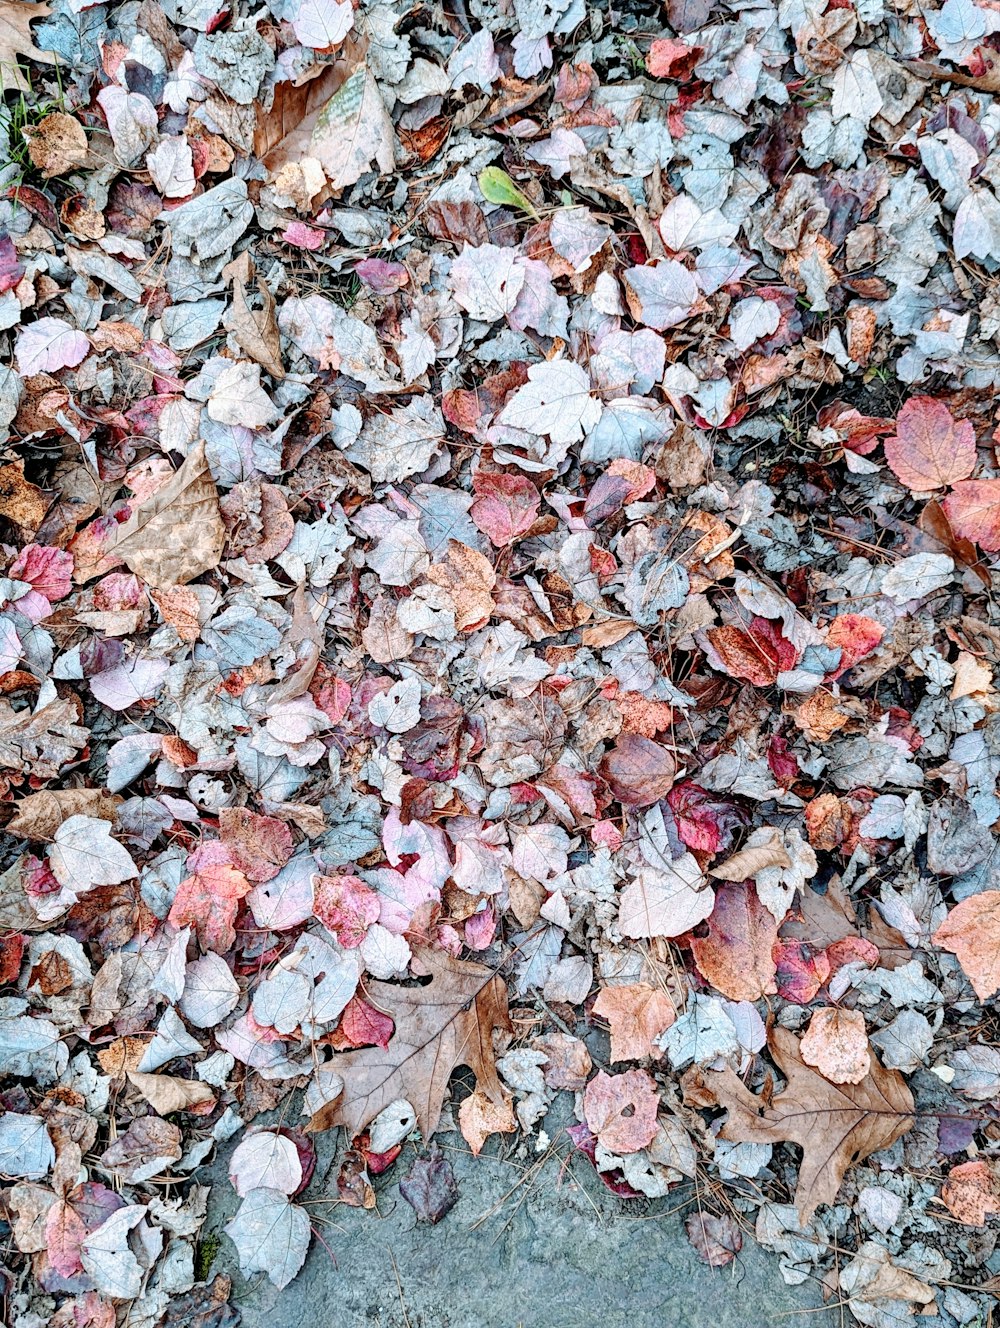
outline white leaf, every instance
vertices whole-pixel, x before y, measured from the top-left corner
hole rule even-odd
[[[248,361],[238,361],[227,365],[217,377],[206,407],[209,417],[219,423],[254,428],[263,427],[277,420],[279,413],[260,383],[261,367]]]
[[[466,244],[462,252],[452,265],[449,279],[456,301],[474,320],[493,323],[513,310],[525,279],[525,271],[519,264],[515,250],[487,244],[476,247]]]
[[[203,1048],[187,1031],[173,1007],[167,1007],[159,1023],[156,1034],[146,1048],[144,1053],[136,1068],[142,1072],[152,1072],[176,1057],[202,1052]]]
[[[127,850],[111,836],[111,824],[103,819],[78,814],[70,817],[58,827],[48,852],[50,868],[58,882],[79,894],[99,885],[118,884],[138,876],[138,872]]]
[[[954,574],[954,563],[950,556],[942,554],[918,553],[902,560],[887,571],[883,579],[881,588],[882,594],[900,604],[921,598],[949,584]]]
[[[280,965],[255,990],[252,1005],[253,1017],[259,1025],[275,1029],[278,1033],[289,1034],[308,1016],[312,986],[307,979],[289,966]]]
[[[16,353],[19,371],[25,378],[45,372],[53,372],[80,364],[90,350],[90,343],[87,337],[62,319],[51,317],[44,317],[18,331]]]
[[[379,979],[385,979],[405,973],[412,957],[410,947],[404,937],[395,935],[380,923],[375,923],[368,930],[359,950],[368,973]]]
[[[244,1138],[235,1150],[229,1162],[229,1178],[240,1197],[245,1198],[252,1190],[265,1188],[277,1191],[284,1195],[292,1195],[302,1182],[302,1171],[298,1152],[293,1142],[285,1136],[269,1131],[262,1131]]]
[[[620,896],[618,925],[624,935],[634,939],[677,936],[689,930],[710,916],[715,902],[714,892],[705,885],[705,880],[693,855],[685,852],[680,858],[661,869],[646,868],[624,888]]]
[[[959,259],[970,256],[980,259],[1000,259],[1000,205],[992,191],[984,187],[973,190],[961,201],[955,216],[953,234],[955,257]]]
[[[240,987],[229,967],[221,956],[215,953],[209,953],[187,966],[183,995],[179,1001],[181,1012],[190,1023],[199,1028],[212,1028],[236,1007],[240,995]]]
[[[37,1116],[8,1110],[0,1119],[0,1175],[9,1178],[40,1179],[46,1175],[55,1162],[55,1152],[43,1120]]]
[[[276,1190],[263,1188],[249,1191],[235,1217],[223,1228],[237,1248],[241,1271],[244,1275],[263,1270],[278,1289],[282,1289],[295,1277],[304,1262],[310,1239],[309,1219],[304,1208],[289,1203],[285,1195]]]
[[[556,360],[533,365],[528,370],[529,381],[515,392],[499,416],[499,423],[518,429],[549,436],[554,443],[572,443],[578,441],[595,426],[601,415],[601,403],[590,395],[590,382],[587,373],[575,362],[568,360]]]
[[[835,122],[850,116],[867,124],[881,109],[883,101],[871,64],[868,51],[853,51],[850,57],[842,62],[832,76],[832,91],[831,112]]]
[[[755,296],[738,301],[730,313],[730,338],[739,351],[744,351],[757,341],[767,337],[776,331],[780,322],[780,311],[776,303]]]
[[[371,723],[394,733],[406,733],[420,721],[421,688],[419,680],[412,675],[395,683],[389,690],[374,697],[368,707],[368,716]]]
[[[659,219],[658,228],[665,245],[674,252],[696,247],[701,248],[713,245],[729,245],[735,238],[739,229],[738,224],[729,221],[719,209],[704,211],[688,193],[682,193],[673,198]]]
[[[301,44],[315,50],[328,50],[342,42],[354,25],[354,11],[350,0],[303,0],[297,15],[291,22],[296,38]]]
[[[100,1294],[116,1299],[131,1300],[139,1295],[145,1273],[159,1253],[163,1239],[162,1230],[145,1228],[133,1238],[142,1256],[142,1262],[133,1251],[130,1233],[139,1228],[148,1213],[145,1205],[137,1204],[118,1209],[82,1242],[80,1259]]]
[[[165,196],[171,198],[185,198],[194,192],[195,184],[192,148],[184,137],[167,137],[162,140],[153,151],[147,154],[146,165],[157,188]]]
[[[570,844],[569,834],[560,826],[544,822],[531,826],[518,828],[515,834],[512,852],[512,866],[521,877],[543,882],[566,871]]]
[[[639,303],[641,322],[655,330],[662,331],[683,322],[692,315],[699,298],[698,286],[693,275],[676,259],[666,259],[654,264],[628,269],[624,274],[626,283]]]

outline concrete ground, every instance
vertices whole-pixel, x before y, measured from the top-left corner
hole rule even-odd
[[[720,1328],[841,1327],[841,1311],[822,1306],[818,1288],[811,1283],[792,1288],[784,1284],[776,1260],[748,1237],[734,1264],[716,1271],[699,1262],[682,1229],[689,1190],[658,1201],[620,1201],[607,1190],[583,1156],[573,1156],[557,1122],[548,1122],[556,1148],[543,1164],[508,1141],[491,1140],[478,1160],[472,1157],[458,1132],[437,1136],[452,1163],[461,1195],[455,1207],[436,1225],[420,1224],[398,1189],[416,1154],[410,1145],[386,1175],[375,1180],[377,1210],[363,1211],[332,1202],[336,1192],[333,1152],[340,1132],[320,1137],[320,1163],[303,1201],[327,1248],[314,1236],[306,1264],[296,1279],[279,1294],[261,1274],[241,1278],[232,1244],[223,1234],[213,1268],[233,1277],[233,1300],[242,1312],[244,1328]],[[214,1185],[207,1231],[219,1231],[239,1202],[225,1175],[230,1146],[207,1172]]]

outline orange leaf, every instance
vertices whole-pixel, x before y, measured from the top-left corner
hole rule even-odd
[[[771,953],[777,938],[777,922],[769,910],[762,905],[752,882],[720,886],[716,893],[715,907],[708,921],[708,937],[692,939],[691,948],[698,969],[711,985],[729,999],[756,1001],[766,994],[775,992],[776,965]]]
[[[986,1161],[976,1160],[958,1165],[952,1169],[942,1187],[941,1198],[957,1221],[972,1225],[983,1226],[989,1213],[1000,1212],[1000,1188],[997,1178]]]
[[[1000,988],[1000,891],[988,890],[971,896],[960,903],[950,912],[932,937],[936,944],[956,955],[980,1000],[985,1001]]]
[[[824,1077],[836,1084],[858,1084],[867,1077],[871,1067],[871,1059],[864,1017],[860,1011],[830,1007],[814,1011],[808,1030],[800,1042],[800,1050],[803,1061],[819,1070]]]

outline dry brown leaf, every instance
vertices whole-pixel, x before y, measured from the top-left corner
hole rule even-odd
[[[59,111],[47,116],[37,125],[25,127],[22,132],[28,143],[29,156],[34,166],[39,169],[45,179],[64,174],[85,162],[88,154],[87,138],[82,125],[72,116]]]
[[[499,1106],[505,1097],[496,1072],[492,1038],[494,1028],[509,1028],[506,984],[490,967],[455,959],[443,952],[419,949],[414,953],[421,966],[433,975],[430,984],[410,988],[374,980],[364,988],[364,998],[378,1010],[391,1016],[396,1027],[386,1052],[378,1047],[366,1047],[335,1056],[330,1066],[346,1081],[342,1096],[315,1114],[307,1127],[312,1132],[343,1124],[353,1139],[389,1103],[401,1098],[413,1104],[425,1140],[436,1130],[451,1072],[460,1064],[473,1069],[479,1090]]]
[[[739,882],[756,876],[758,872],[770,867],[788,868],[792,865],[784,846],[783,836],[780,830],[772,828],[768,831],[771,837],[768,843],[746,848],[735,853],[721,863],[709,869],[709,874],[718,879],[734,882]]]
[[[244,251],[223,269],[223,276],[232,282],[234,300],[224,323],[242,350],[279,382],[286,376],[281,359],[280,337],[275,316],[275,300],[267,286],[262,280],[257,279],[257,288],[263,306],[259,311],[251,308],[247,294],[247,286],[254,280],[255,272],[248,252]]]
[[[50,505],[50,501],[39,488],[24,478],[24,462],[17,461],[0,467],[0,515],[32,534],[38,529]]]
[[[989,1213],[1000,1212],[1000,1183],[994,1171],[986,1161],[981,1159],[967,1162],[952,1168],[942,1187],[941,1198],[956,1219],[966,1224],[983,1226]]]
[[[985,1001],[1000,988],[1000,891],[988,890],[971,896],[960,903],[948,914],[933,936],[934,943],[955,954],[980,1000]]]
[[[676,1020],[676,1009],[668,996],[657,988],[645,983],[636,983],[617,986],[604,987],[593,1004],[593,1012],[609,1022],[611,1040],[610,1059],[612,1063],[663,1055],[653,1044],[654,1039],[669,1028]]]
[[[202,1103],[214,1101],[214,1093],[207,1083],[197,1080],[186,1080],[177,1076],[140,1072],[136,1070],[126,1070],[127,1077],[160,1116],[187,1110]]]
[[[218,564],[225,541],[225,529],[219,513],[218,493],[206,459],[204,444],[199,443],[176,473],[145,502],[141,503],[118,529],[102,552],[106,558],[120,559],[137,575],[157,589],[185,584]]]
[[[871,1058],[864,1016],[860,1011],[829,1007],[816,1010],[813,1014],[807,1031],[800,1043],[801,1058],[808,1064],[817,1068],[824,1077],[836,1084],[859,1084],[868,1074],[871,1067]]]
[[[496,583],[496,574],[492,565],[484,555],[455,540],[449,540],[447,552],[444,560],[431,566],[427,573],[428,579],[446,590],[454,602],[456,627],[460,630],[469,631],[481,626],[488,620],[495,606],[491,593]]]
[[[496,1102],[477,1089],[462,1101],[458,1114],[461,1132],[475,1157],[479,1155],[489,1135],[496,1133],[512,1133],[517,1127],[510,1097],[504,1094],[502,1102]]]
[[[117,1039],[97,1052],[97,1060],[106,1075],[121,1077],[136,1069],[144,1054],[146,1045],[139,1037],[124,1037]]]
[[[326,73],[299,88],[290,88],[275,99],[271,112],[262,119],[255,136],[254,150],[273,174],[288,166],[299,168],[310,159],[320,164],[332,190],[341,190],[356,182],[375,163],[382,174],[392,170],[395,162],[395,134],[376,80],[363,59],[359,60],[360,46],[344,45],[344,59],[337,61]]]
[[[794,1201],[805,1223],[820,1204],[833,1202],[849,1167],[880,1150],[888,1148],[913,1126],[913,1097],[899,1072],[885,1069],[873,1054],[870,1074],[857,1085],[833,1085],[803,1062],[797,1037],[787,1029],[774,1027],[769,1038],[770,1051],[788,1084],[770,1103],[754,1095],[731,1069],[715,1070],[695,1068],[684,1076],[685,1099],[697,1106],[719,1105],[730,1112],[720,1137],[731,1142],[765,1143],[794,1142],[804,1150]]]
[[[71,816],[81,814],[114,822],[123,799],[119,796],[108,796],[99,789],[85,788],[68,788],[42,791],[22,799],[17,805],[17,811],[6,827],[8,833],[28,839],[39,840],[51,839],[61,824]]]
[[[34,45],[30,27],[32,22],[47,17],[51,12],[50,5],[43,3],[29,3],[25,0],[0,0],[0,66],[2,70],[4,91],[16,90],[30,92],[30,84],[26,79],[18,62],[18,57],[26,57],[33,61],[53,64],[56,58],[51,51],[40,51]]]

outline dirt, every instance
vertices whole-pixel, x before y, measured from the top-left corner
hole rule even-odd
[[[785,1286],[776,1261],[748,1235],[734,1264],[717,1270],[700,1263],[685,1236],[682,1219],[695,1206],[690,1185],[659,1201],[621,1201],[609,1192],[583,1157],[571,1155],[564,1108],[545,1119],[553,1150],[545,1160],[524,1147],[492,1141],[477,1160],[457,1132],[437,1136],[459,1180],[460,1199],[438,1225],[419,1224],[398,1189],[417,1152],[410,1144],[390,1171],[375,1181],[377,1208],[368,1212],[335,1203],[334,1136],[321,1136],[318,1171],[303,1199],[317,1233],[301,1274],[279,1294],[262,1275],[241,1278],[232,1244],[223,1234],[212,1267],[233,1277],[233,1301],[242,1312],[244,1328],[456,1328],[771,1328],[792,1314],[811,1328],[840,1328],[840,1311],[823,1307],[819,1289],[812,1281],[796,1287]],[[207,1233],[217,1232],[235,1210],[238,1201],[225,1176],[229,1147],[200,1178],[214,1182]]]

